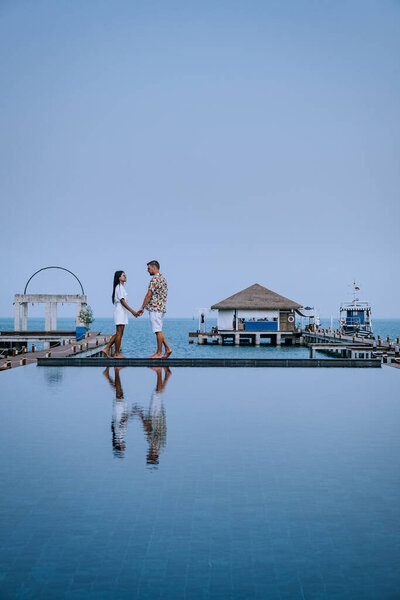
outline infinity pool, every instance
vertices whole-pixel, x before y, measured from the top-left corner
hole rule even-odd
[[[97,600],[192,599],[399,599],[400,542],[399,508],[400,427],[399,372],[394,369],[175,369],[171,372],[137,368],[105,371],[97,368],[41,368],[32,366],[0,374],[1,483],[0,599]]]

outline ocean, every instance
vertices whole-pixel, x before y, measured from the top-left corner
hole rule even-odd
[[[190,331],[196,331],[198,326],[198,319],[182,318],[167,318],[164,323],[164,331],[172,348],[174,357],[277,357],[295,356],[300,358],[309,356],[309,350],[305,348],[286,346],[279,347],[262,345],[258,347],[250,346],[226,346],[208,345],[198,346],[196,339],[190,345],[188,335]],[[143,317],[136,319],[132,317],[128,325],[125,329],[122,346],[122,351],[126,356],[135,357],[145,357],[155,352],[155,337],[151,331],[147,313]],[[375,336],[379,335],[383,338],[389,335],[392,340],[400,335],[400,319],[374,319],[373,324]],[[115,332],[115,327],[112,318],[97,318],[90,329],[107,334]],[[59,330],[74,330],[75,323],[73,318],[59,318],[57,324]],[[28,322],[28,330],[44,330],[44,318],[30,318]],[[2,318],[0,322],[0,330],[12,330],[14,326],[13,318]],[[330,326],[330,319],[321,319],[321,325],[326,328]],[[208,330],[217,322],[211,319],[206,321]],[[333,322],[334,327],[338,327],[339,323],[337,319]],[[40,349],[40,344],[35,345]]]

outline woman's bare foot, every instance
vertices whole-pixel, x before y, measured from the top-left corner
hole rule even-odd
[[[159,359],[163,358],[163,357],[161,353],[156,353],[148,357],[150,359]]]
[[[168,358],[172,353],[172,349],[170,348],[168,348],[165,352],[163,356],[163,358]]]
[[[110,358],[108,351],[105,347],[103,350],[102,348],[102,351],[108,359],[109,358]]]
[[[114,357],[115,358],[127,358],[123,355],[118,353],[119,354],[115,354]]]

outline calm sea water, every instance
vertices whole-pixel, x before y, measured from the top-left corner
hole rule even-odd
[[[164,326],[164,331],[174,351],[174,357],[262,357],[309,356],[309,352],[306,348],[280,347],[266,347],[240,346],[242,347],[208,345],[198,346],[195,339],[193,344],[189,344],[188,332],[197,330],[198,321],[193,319],[170,319],[166,318]],[[150,328],[147,315],[139,319],[131,318],[129,324],[125,330],[123,341],[122,350],[127,356],[145,357],[155,352],[155,337]],[[392,339],[400,335],[400,319],[374,319],[374,333],[383,337],[389,335]],[[92,326],[92,331],[100,331],[104,333],[115,333],[115,327],[112,319],[96,319]],[[73,330],[75,326],[74,319],[58,319],[58,329]],[[28,328],[32,330],[44,330],[44,319],[29,319]],[[0,330],[6,330],[13,329],[13,319],[0,319]],[[323,327],[330,327],[330,320],[324,318],[321,323]],[[209,328],[217,323],[211,320],[207,322]],[[334,321],[334,327],[338,327],[338,321]]]
[[[0,516],[0,598],[7,600],[359,600],[382,600],[399,598],[400,528],[398,514],[400,503],[400,433],[399,372],[394,369],[174,369],[170,371],[139,368],[109,369],[29,366],[0,373]]]

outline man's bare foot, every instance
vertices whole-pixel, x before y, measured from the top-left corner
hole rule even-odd
[[[127,358],[123,355],[118,353],[119,354],[115,354],[114,357],[115,358]]]
[[[172,353],[172,349],[170,348],[166,350],[163,356],[163,358],[168,358]]]
[[[103,354],[104,353],[107,358],[110,358],[108,351],[109,350],[103,349],[102,350]]]
[[[156,353],[148,357],[150,359],[159,359],[163,358],[163,357],[161,353]]]

